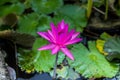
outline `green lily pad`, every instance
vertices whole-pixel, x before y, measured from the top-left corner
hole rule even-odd
[[[73,50],[71,50],[75,58],[75,60],[73,61],[68,59],[69,61],[70,66],[76,69],[75,70],[75,71],[81,74],[83,74],[81,75],[87,78],[94,78],[92,77],[97,78],[106,77],[111,78],[116,75],[116,74],[118,71],[118,66],[108,62],[102,54],[100,54],[96,47],[95,42],[89,41],[88,43],[89,47],[89,51],[83,44],[79,43],[81,44],[77,44],[71,49]]]

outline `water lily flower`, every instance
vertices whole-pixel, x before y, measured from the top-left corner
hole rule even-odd
[[[57,26],[54,25],[54,23],[50,23],[51,29],[51,30],[46,31],[48,32],[37,32],[39,35],[49,41],[49,44],[42,47],[37,50],[51,50],[52,52],[52,54],[56,54],[60,51],[61,51],[68,57],[72,60],[74,60],[74,58],[72,54],[67,47],[68,45],[76,43],[81,41],[82,39],[77,37],[80,33],[75,31],[74,29],[70,31],[68,31],[69,25],[68,24],[63,21],[65,20],[63,20],[57,24]]]

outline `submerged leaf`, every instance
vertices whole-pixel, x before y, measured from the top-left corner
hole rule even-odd
[[[22,48],[31,49],[35,40],[35,37],[29,34],[22,33],[14,32],[16,31],[7,30],[3,30],[5,31],[0,31],[0,38],[3,38],[9,40],[18,45],[22,47]]]
[[[120,61],[120,36],[116,36],[109,38],[106,42],[104,46],[104,51],[108,53],[109,53],[107,57],[108,60],[111,61],[114,59],[119,59]]]
[[[77,73],[71,68],[67,66],[62,66],[62,69],[57,69],[57,77],[60,78],[61,77],[67,80],[69,79],[72,80],[77,80],[75,79],[79,78],[79,74]]]
[[[87,78],[94,78],[92,77],[96,78],[107,77],[111,78],[116,75],[116,74],[118,70],[118,66],[108,62],[102,54],[100,54],[95,45],[95,42],[90,42],[92,41],[88,42],[90,52],[89,50],[88,52],[88,49],[82,44],[81,43],[74,46],[72,49],[73,54],[75,58],[75,61],[73,61],[69,60],[69,62],[70,66],[74,67],[76,72],[80,73],[83,76]]]

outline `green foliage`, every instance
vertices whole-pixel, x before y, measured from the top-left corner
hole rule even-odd
[[[60,67],[62,68],[57,68],[56,73],[57,71],[57,78],[63,78],[66,80],[77,80],[75,79],[79,78],[79,74],[74,71],[73,68],[69,67],[70,66],[65,66],[61,65]],[[53,69],[50,73],[51,76],[53,76]],[[60,80],[61,80],[62,79],[60,79]]]
[[[81,31],[82,31],[84,27],[85,27],[87,23],[87,19],[85,13],[86,15],[85,10],[85,9],[79,6],[75,5],[66,5],[62,7],[57,11],[57,15],[62,15],[67,16],[71,18],[72,21],[73,19],[75,26],[76,24],[76,28],[79,28],[76,30]]]
[[[18,2],[18,3],[10,5],[4,5],[0,6],[0,11],[1,9],[0,13],[0,16],[5,16],[10,13],[14,13],[18,15],[22,14],[24,10],[24,5],[23,4]]]
[[[116,36],[109,38],[106,42],[104,46],[104,51],[110,54],[107,55],[107,59],[110,61],[112,61],[114,59],[120,59],[120,36]]]
[[[31,0],[32,9],[36,12],[39,13],[43,13],[47,14],[51,13],[63,5],[63,0]]]
[[[73,20],[69,17],[62,14],[60,15],[55,15],[53,19],[52,17],[53,22],[57,25],[58,22],[64,19],[66,23],[70,24],[69,25],[69,28],[70,30],[75,28],[75,24],[74,20]]]
[[[57,75],[58,78],[61,77],[67,80],[69,79],[73,80],[77,80],[75,79],[79,78],[79,74],[77,73],[71,68],[67,66],[63,66],[63,68],[61,69],[57,69],[57,71],[58,77]]]
[[[94,4],[92,4],[96,7],[101,7],[99,6],[104,5],[104,0],[94,0]]]
[[[32,13],[21,17],[20,18],[18,23],[19,27],[18,31],[20,32],[27,33],[34,35],[36,35],[37,26],[39,22],[39,15],[35,13]]]
[[[41,15],[40,17],[38,26],[37,31],[48,31],[46,30],[50,29],[50,22],[52,21],[51,17],[45,15]]]
[[[88,78],[90,78],[95,77],[93,78],[107,77],[112,78],[116,74],[118,70],[118,66],[117,66],[113,64],[108,62],[102,54],[100,54],[95,45],[95,42],[90,42],[92,41],[88,42],[89,50],[82,44],[80,43],[81,44],[77,44],[71,49],[73,50],[71,50],[75,58],[75,61],[73,61],[69,60],[69,64],[74,68],[75,68],[75,71],[81,74],[85,77]]]
[[[100,35],[100,36],[101,39],[106,40],[107,40],[111,37],[108,33],[104,32]]]
[[[19,58],[18,57],[19,61],[19,66],[20,66],[22,70],[24,70],[28,71],[28,69],[31,73],[33,70],[33,69],[38,72],[43,72],[41,71],[48,72],[54,67],[55,59],[55,55],[52,55],[51,52],[46,50],[47,51],[38,51],[37,49],[42,46],[47,44],[47,41],[41,38],[37,38],[33,46],[33,50],[28,53],[22,53],[20,52],[18,56]],[[64,54],[60,53],[59,54],[58,59],[59,57],[58,64],[62,63],[62,61],[64,58]]]
[[[18,56],[18,64],[22,71],[23,70],[29,71],[27,70],[33,71],[34,67],[34,64],[33,64],[35,53],[34,55],[32,51],[24,51],[24,53],[22,49],[21,52],[19,49],[19,52],[17,56]]]
[[[2,5],[9,2],[10,3],[15,3],[19,1],[17,0],[0,0],[0,5]]]

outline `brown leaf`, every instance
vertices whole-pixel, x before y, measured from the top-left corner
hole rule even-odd
[[[31,49],[35,40],[35,37],[29,34],[23,33],[19,33],[14,31],[8,30],[4,30],[6,31],[0,31],[0,38],[8,39],[9,40],[23,48],[30,49]]]

